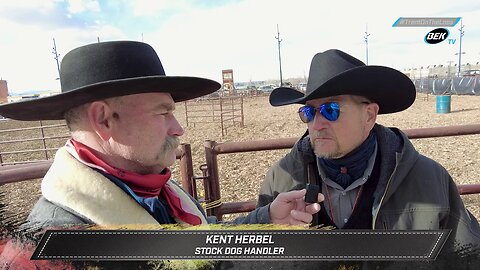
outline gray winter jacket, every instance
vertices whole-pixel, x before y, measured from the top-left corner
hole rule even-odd
[[[378,145],[378,154],[381,158],[379,182],[375,191],[372,212],[373,220],[371,229],[408,230],[427,230],[448,229],[452,230],[445,247],[454,248],[454,241],[461,246],[472,244],[480,245],[480,228],[478,222],[466,209],[458,193],[456,185],[447,171],[438,163],[418,153],[404,133],[395,128],[387,128],[377,124],[374,128]],[[257,206],[265,205],[275,197],[277,193],[288,191],[299,185],[306,183],[308,164],[315,162],[316,158],[310,144],[309,137],[306,135],[299,140],[288,154],[273,165],[268,172],[262,185]]]

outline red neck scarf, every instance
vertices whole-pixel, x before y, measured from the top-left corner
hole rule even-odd
[[[160,174],[151,174],[143,175],[133,172],[126,171],[112,166],[105,162],[95,154],[95,150],[81,143],[71,139],[70,141],[74,147],[81,161],[95,165],[95,167],[99,167],[106,172],[118,178],[128,186],[137,195],[141,197],[160,197],[164,199],[170,207],[172,215],[189,224],[193,225],[197,225],[201,224],[201,219],[197,216],[187,212],[182,208],[180,199],[174,190],[173,190],[167,185],[165,185],[171,176],[171,172],[167,167]]]

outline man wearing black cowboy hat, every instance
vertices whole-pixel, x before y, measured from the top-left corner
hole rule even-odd
[[[195,98],[214,92],[221,87],[217,82],[203,78],[166,76],[160,60],[152,47],[144,43],[129,41],[116,41],[91,44],[71,50],[62,60],[60,77],[62,93],[54,96],[0,106],[0,114],[6,117],[19,120],[44,120],[65,119],[73,137],[56,153],[54,162],[42,181],[42,195],[29,216],[24,228],[32,229],[77,224],[117,225],[122,224],[182,224],[199,225],[211,222],[199,204],[170,179],[171,173],[168,167],[175,162],[175,150],[184,131],[173,114],[175,103]],[[311,222],[313,213],[319,212],[319,205],[307,206],[303,200],[306,191],[297,191],[283,194],[268,206],[256,210],[237,223],[258,223],[307,224]]]
[[[480,230],[477,220],[466,210],[450,175],[441,165],[417,152],[405,134],[396,128],[388,128],[375,123],[377,115],[398,112],[406,109],[413,104],[416,93],[415,87],[408,77],[396,70],[381,66],[367,66],[359,60],[339,50],[329,50],[315,55],[311,63],[306,94],[284,87],[275,89],[270,96],[270,102],[274,107],[296,103],[304,105],[298,111],[301,120],[307,124],[308,130],[287,155],[272,166],[267,174],[260,191],[258,206],[265,205],[274,199],[277,194],[310,184],[318,186],[325,197],[320,211],[314,219],[314,224],[330,225],[343,229],[388,229],[397,230],[452,229],[446,248],[453,248],[455,244],[462,246],[480,243]]]

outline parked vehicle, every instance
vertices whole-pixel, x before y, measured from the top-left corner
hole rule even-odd
[[[273,91],[276,87],[275,85],[271,84],[267,85],[263,85],[258,88],[258,90],[259,90],[265,93],[269,93]]]
[[[296,88],[300,91],[304,92],[306,91],[307,83],[299,83]]]

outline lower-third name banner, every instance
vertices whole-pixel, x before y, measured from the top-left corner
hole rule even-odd
[[[104,230],[49,230],[43,236],[31,259],[102,260],[169,260],[196,259],[231,260],[435,260],[450,232],[446,230],[432,231],[388,231],[354,230],[222,230]]]

